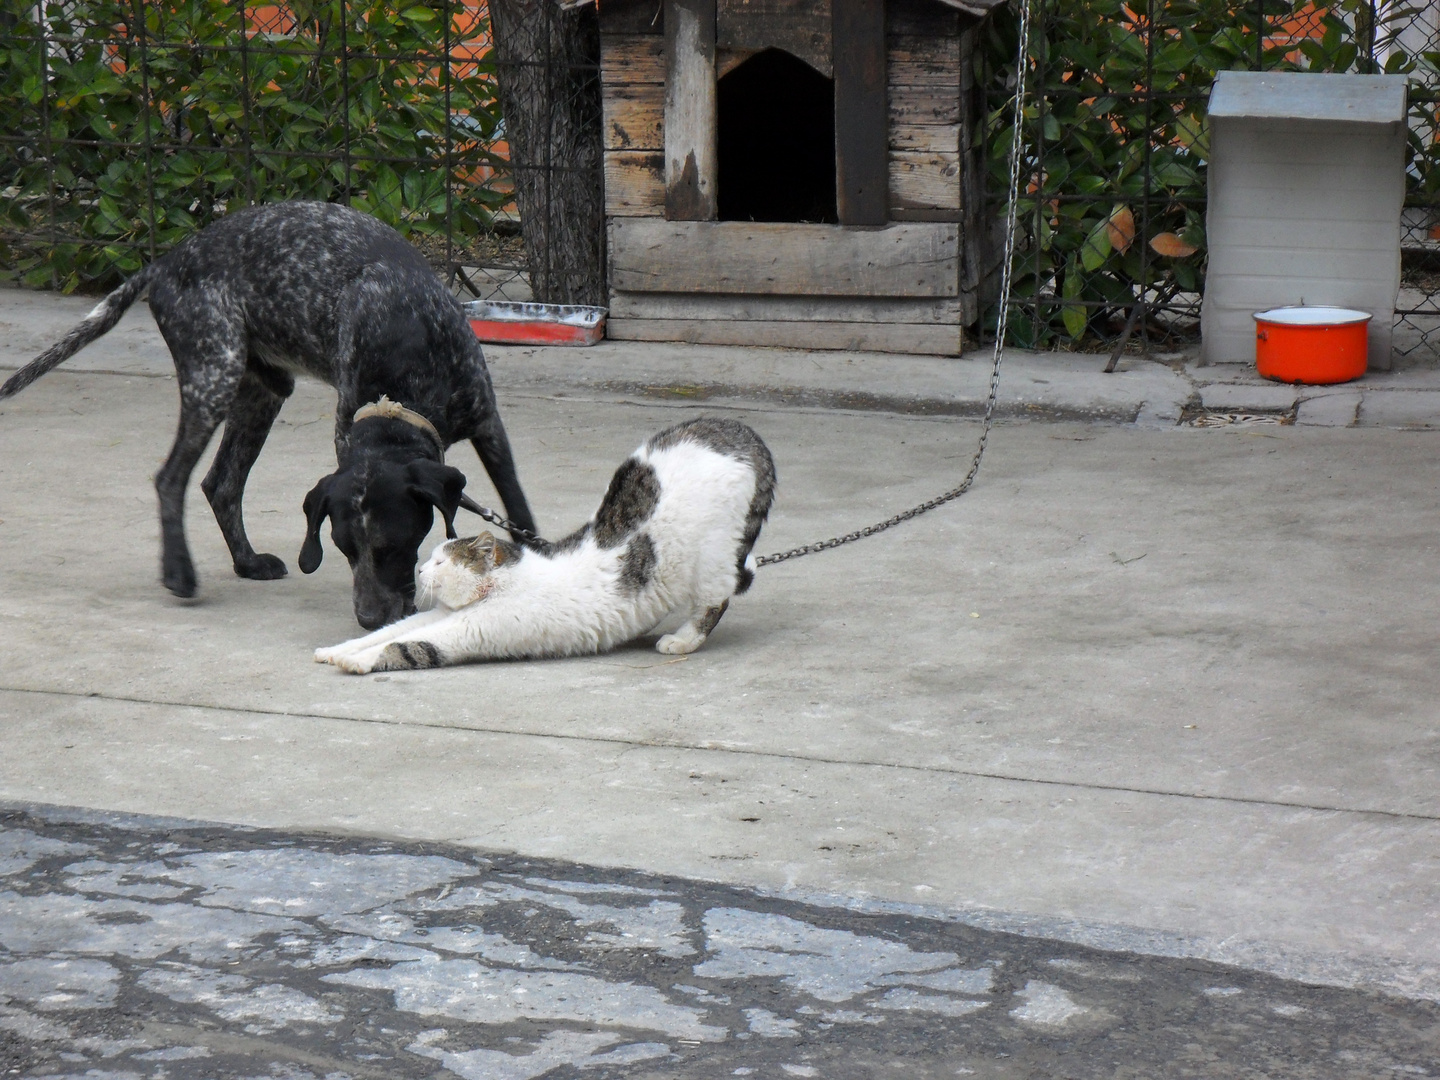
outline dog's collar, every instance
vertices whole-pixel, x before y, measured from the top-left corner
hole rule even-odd
[[[443,438],[433,424],[423,416],[382,395],[378,401],[367,404],[358,409],[354,415],[353,422],[357,423],[363,420],[377,417],[401,420],[423,431],[433,439],[439,450],[443,461],[445,446]]]

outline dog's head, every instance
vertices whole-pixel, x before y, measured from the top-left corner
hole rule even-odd
[[[314,573],[324,556],[319,532],[327,516],[331,522],[331,539],[349,562],[353,575],[353,602],[356,619],[367,631],[376,629],[414,612],[415,576],[418,548],[433,525],[433,510],[438,509],[444,518],[447,537],[455,538],[454,519],[466,480],[459,470],[433,461],[416,460],[405,463],[367,461],[362,467],[344,469],[321,479],[303,500],[308,532],[297,562],[304,573]]]

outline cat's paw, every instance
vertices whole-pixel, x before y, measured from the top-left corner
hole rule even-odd
[[[687,633],[684,628],[675,633],[662,636],[656,643],[657,652],[670,655],[685,655],[695,652],[704,642],[706,637],[693,633]]]
[[[358,653],[339,654],[331,661],[337,668],[348,673],[358,675],[368,674],[377,669],[376,664],[381,655],[381,651],[373,649]]]
[[[421,641],[404,641],[387,644],[376,659],[373,670],[380,671],[395,671],[441,667],[444,662],[438,649],[431,642]]]
[[[333,664],[343,651],[343,646],[336,646],[332,647],[327,647],[317,648],[314,652],[313,656],[314,662],[322,664]]]

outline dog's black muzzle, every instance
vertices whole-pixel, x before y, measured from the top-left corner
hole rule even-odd
[[[415,613],[416,609],[413,593],[407,594],[364,588],[357,580],[353,592],[354,613],[358,623],[367,631],[373,631]]]

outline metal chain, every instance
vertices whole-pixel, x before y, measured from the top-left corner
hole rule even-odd
[[[987,446],[998,394],[1003,346],[1007,331],[1012,283],[1012,267],[1017,223],[1022,151],[1023,107],[1030,21],[1030,0],[1020,0],[1020,19],[1015,91],[1013,101],[1014,118],[1010,154],[1009,187],[999,312],[996,331],[990,388],[983,419],[983,426],[971,467],[962,482],[952,490],[883,521],[841,536],[756,558],[758,568],[844,545],[889,529],[958,498],[968,491],[976,477]]]
[[[492,510],[479,504],[467,500],[460,506],[474,513],[487,522],[507,531],[513,536],[517,536],[526,541],[542,552],[549,551],[552,545],[536,533],[520,526]]]
[[[947,503],[961,496],[969,489],[978,473],[988,440],[999,384],[999,361],[997,356],[992,372],[990,395],[987,403],[982,431],[972,465],[960,485],[948,492],[885,520],[844,535],[759,557],[755,561],[758,568],[844,545],[886,530]]]
[[[1022,154],[1023,109],[1030,20],[1030,0],[1020,0],[1020,18],[1015,91],[1013,101],[1014,116],[1009,165],[1009,186],[1000,300],[989,393],[984,414],[982,430],[970,469],[960,484],[952,490],[883,521],[841,536],[756,558],[756,566],[761,567],[844,545],[889,529],[958,498],[967,492],[977,476],[988,442],[998,395],[1003,346],[1008,327]],[[543,550],[552,547],[547,541],[483,506],[471,503],[465,507],[492,524],[533,543]]]

